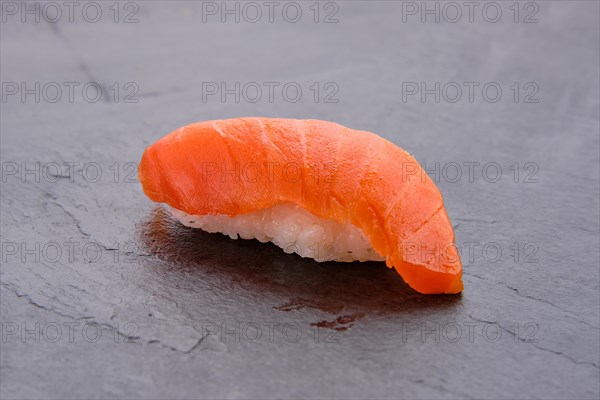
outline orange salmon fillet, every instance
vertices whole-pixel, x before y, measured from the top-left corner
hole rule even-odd
[[[144,191],[149,198],[194,215],[221,214],[231,216],[250,213],[286,202],[297,204],[319,217],[343,223],[349,222],[361,229],[377,253],[385,257],[387,266],[394,268],[412,288],[422,293],[458,293],[462,291],[462,266],[455,242],[453,227],[445,210],[441,193],[416,160],[401,148],[373,133],[351,129],[327,121],[261,118],[236,118],[195,123],[181,128],[162,138],[145,150],[139,169],[139,177]]]

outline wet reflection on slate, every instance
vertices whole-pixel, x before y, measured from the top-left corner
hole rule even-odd
[[[221,234],[212,234],[183,226],[161,206],[156,206],[141,232],[141,242],[146,251],[164,262],[154,267],[165,269],[159,275],[169,280],[169,275],[185,274],[188,284],[209,278],[223,287],[214,289],[222,296],[240,296],[237,292],[233,295],[232,290],[241,290],[257,293],[270,293],[281,299],[280,304],[272,304],[272,309],[282,312],[306,309],[315,309],[340,316],[329,321],[316,322],[314,326],[339,327],[342,331],[353,322],[367,315],[407,314],[417,310],[425,311],[430,308],[438,312],[451,312],[461,304],[461,295],[422,295],[412,290],[393,269],[388,269],[383,262],[321,263],[294,255],[285,254],[281,249],[272,244],[264,244],[254,240],[232,240]]]

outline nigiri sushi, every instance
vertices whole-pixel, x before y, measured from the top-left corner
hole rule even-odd
[[[145,194],[153,201],[167,204],[175,217],[185,225],[211,232],[221,232],[232,238],[256,239],[262,242],[272,242],[288,253],[294,253],[320,261],[385,261],[388,267],[393,267],[412,288],[424,294],[462,292],[462,266],[454,240],[454,231],[445,209],[440,191],[414,158],[401,148],[373,133],[355,130],[328,121],[266,118],[235,118],[195,123],[179,128],[156,142],[144,151],[139,168],[139,177]]]

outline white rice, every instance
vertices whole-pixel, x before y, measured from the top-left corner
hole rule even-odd
[[[314,259],[319,262],[330,261],[341,261],[345,262],[360,261],[385,261],[373,248],[360,229],[350,223],[343,224],[333,221],[320,218],[297,205],[289,203],[285,203],[249,214],[243,214],[232,218],[225,215],[191,215],[171,207],[172,214],[185,225],[189,227],[198,228],[211,233],[219,232],[227,235],[232,239],[256,239],[262,242],[272,242],[284,250],[287,254],[295,253],[303,257]]]

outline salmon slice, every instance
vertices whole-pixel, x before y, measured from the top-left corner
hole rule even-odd
[[[370,132],[354,130],[327,121],[261,118],[236,118],[195,123],[181,128],[162,138],[145,150],[139,169],[139,177],[145,194],[155,202],[164,203],[191,216],[208,216],[221,215],[233,218],[289,203],[296,205],[319,218],[358,228],[388,267],[393,267],[412,288],[422,293],[458,293],[462,291],[462,266],[455,243],[454,232],[439,190],[414,158],[398,146]]]

